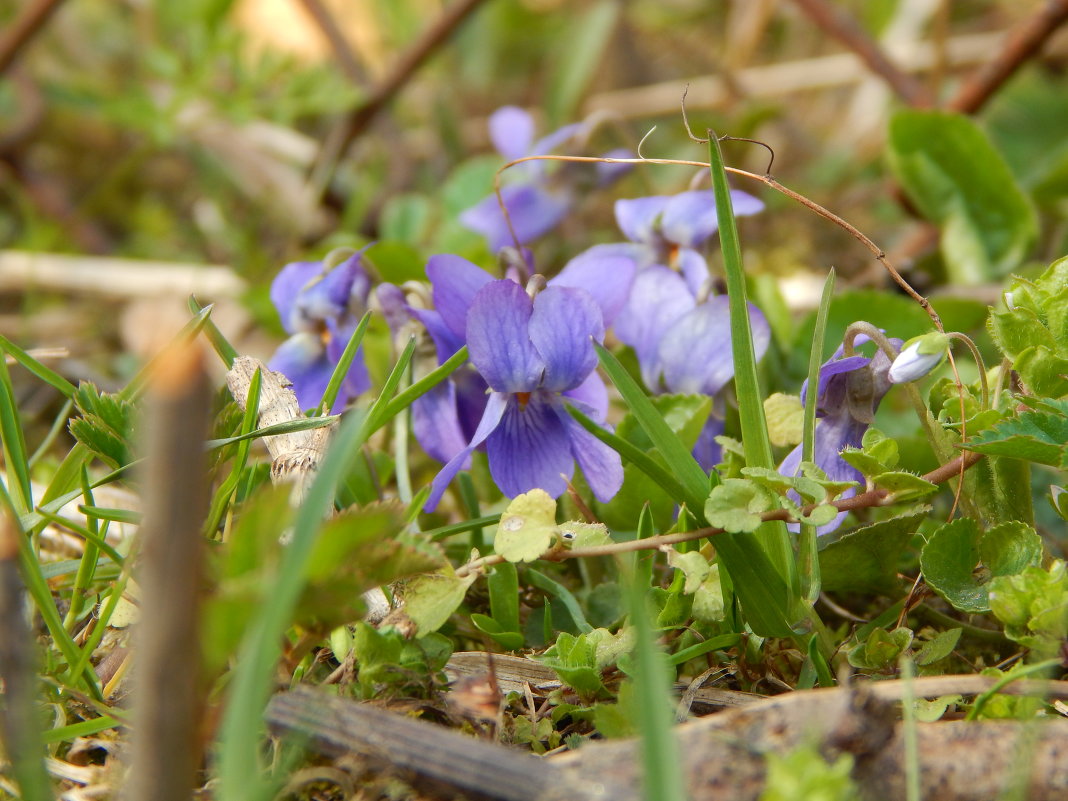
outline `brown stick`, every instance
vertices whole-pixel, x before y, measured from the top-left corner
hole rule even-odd
[[[476,9],[485,0],[455,0],[440,16],[400,57],[392,70],[364,103],[351,114],[347,125],[343,147],[361,135],[377,115],[403,87],[423,64]]]
[[[41,741],[36,698],[35,639],[26,622],[23,598],[25,590],[18,568],[19,537],[26,536],[15,526],[13,510],[0,505],[0,676],[4,685],[3,702],[0,706],[0,722],[6,759],[10,762],[9,769],[18,783],[24,797],[52,797],[42,758],[45,752]]]
[[[814,23],[856,53],[872,72],[880,76],[903,101],[913,107],[923,107],[932,105],[932,95],[922,83],[900,69],[891,61],[877,42],[865,32],[843,8],[833,6],[825,0],[793,0]]]
[[[980,110],[995,93],[1025,62],[1036,55],[1050,37],[1068,18],[1068,0],[1048,0],[1041,9],[1010,33],[1000,53],[980,68],[960,89],[949,103],[949,109],[971,115]]]
[[[271,729],[310,738],[313,748],[328,755],[359,754],[381,765],[416,774],[420,790],[426,782],[492,801],[639,801],[642,785],[637,740],[593,743],[558,757],[542,759],[304,687],[273,698],[266,714]],[[903,725],[897,721],[896,706],[863,687],[790,693],[679,726],[676,731],[686,784],[692,801],[754,801],[764,789],[766,753],[782,754],[812,742],[830,759],[846,752],[854,758],[853,777],[866,797],[892,801],[906,798],[906,766]],[[976,801],[991,798],[1023,775],[1027,799],[1053,801],[1068,792],[1068,721],[1036,722],[926,723],[917,726],[922,797],[950,801]]]
[[[136,648],[133,757],[126,797],[130,801],[186,801],[192,797],[200,755],[198,737],[201,715],[201,685],[199,671],[198,611],[204,542],[201,530],[207,511],[208,499],[206,455],[203,445],[209,430],[210,390],[199,347],[187,344],[162,355],[152,383],[145,437],[146,443],[145,486],[146,508],[142,529],[141,622],[136,631]]]
[[[327,40],[342,71],[350,81],[358,86],[362,86],[364,79],[364,74],[344,34],[339,28],[329,10],[321,0],[301,0],[302,5],[318,26]]]
[[[34,0],[11,24],[0,39],[0,75],[4,74],[34,37],[44,26],[64,0]]]

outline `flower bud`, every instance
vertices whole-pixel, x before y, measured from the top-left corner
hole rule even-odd
[[[888,376],[891,383],[904,383],[914,381],[926,375],[942,361],[949,343],[949,337],[941,333],[933,332],[909,340],[891,365]]]

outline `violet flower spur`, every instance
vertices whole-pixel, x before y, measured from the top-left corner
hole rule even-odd
[[[301,408],[313,408],[320,403],[336,366],[365,310],[370,288],[370,278],[362,265],[360,253],[355,253],[332,268],[325,262],[294,262],[285,266],[272,283],[270,297],[279,313],[283,327],[290,337],[280,345],[268,363],[268,367],[283,374],[291,381]],[[352,398],[371,387],[361,348],[344,379],[331,412],[336,412]]]
[[[861,447],[864,433],[870,425],[880,402],[892,385],[888,376],[891,360],[880,350],[871,358],[859,355],[843,357],[841,346],[832,358],[823,364],[819,371],[814,461],[833,481],[856,481],[863,486],[864,476],[841,458],[840,453],[846,447]],[[784,475],[797,475],[800,469],[801,445],[785,457],[778,470]],[[817,534],[826,534],[838,528],[847,513],[842,511],[832,522],[817,529]],[[842,497],[851,497],[857,493],[855,487],[843,493]],[[900,349],[901,340],[891,338],[890,343]],[[807,384],[802,390],[802,402],[808,390]],[[791,529],[795,531],[800,528],[792,523]]]
[[[621,457],[580,426],[565,409],[565,398],[598,422],[603,422],[607,408],[607,390],[595,370],[597,359],[590,340],[605,335],[600,307],[586,291],[572,287],[549,286],[531,299],[519,284],[506,279],[489,281],[475,293],[466,316],[466,336],[472,362],[492,390],[476,432],[463,451],[452,458],[435,477],[426,510],[435,509],[447,485],[462,468],[474,449],[485,444],[491,474],[501,491],[510,498],[539,487],[555,497],[563,493],[578,461],[594,495],[603,502],[611,498],[623,484]]]
[[[591,172],[588,165],[567,164],[553,167],[546,161],[532,161],[516,165],[507,172],[509,182],[501,188],[501,196],[519,244],[528,243],[556,227],[575,206],[583,183],[591,182],[583,176]],[[509,161],[528,156],[547,155],[564,143],[577,138],[584,131],[581,124],[568,125],[535,142],[533,120],[527,112],[515,106],[507,106],[494,111],[489,120],[490,138],[498,152]],[[492,194],[476,205],[462,212],[459,219],[464,226],[484,236],[492,253],[514,242],[513,236],[502,211],[496,194]],[[594,185],[604,186],[616,180],[629,170],[630,165],[596,164]],[[632,154],[628,151],[612,151],[607,157],[626,158]]]

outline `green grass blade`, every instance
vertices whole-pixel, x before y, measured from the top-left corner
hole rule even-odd
[[[408,407],[417,399],[428,392],[447,378],[468,360],[468,350],[466,345],[441,365],[391,399],[382,412],[386,420],[390,419],[404,409]]]
[[[816,414],[819,369],[822,363],[827,321],[836,278],[835,270],[831,268],[825,281],[816,317],[807,375],[809,388],[804,409],[802,446],[802,461],[814,462]],[[821,587],[821,580],[818,556],[816,526],[802,524],[799,542],[799,570],[802,596],[810,605],[818,599]]]
[[[124,557],[120,554],[102,537],[79,525],[73,521],[56,514],[45,511],[41,506],[36,512],[48,521],[53,522],[67,529],[80,536],[88,542],[92,543],[115,564],[121,567],[124,562]]]
[[[216,352],[228,368],[232,368],[234,362],[239,354],[217,327],[209,318],[204,322],[203,331]],[[189,309],[194,315],[198,315],[211,307],[202,307],[194,295],[190,295],[188,302]]]
[[[718,140],[714,134],[709,135],[710,167],[727,287],[731,329],[731,342],[742,439],[746,463],[752,467],[775,468],[763,405],[764,396],[759,383],[748,306],[743,260],[727,177]],[[762,525],[755,534],[772,562],[784,579],[789,595],[790,607],[801,596],[792,544],[784,523],[774,522]]]
[[[738,644],[741,639],[741,635],[732,633],[719,635],[679,651],[671,655],[670,660],[671,665],[680,665],[694,658],[715,650],[730,648]]]
[[[637,667],[635,674],[635,689],[638,729],[640,733],[643,785],[643,797],[651,801],[686,801],[682,778],[684,773],[673,728],[673,705],[670,694],[671,680],[663,657],[656,644],[650,612],[646,600],[648,587],[638,582],[631,557],[626,583],[630,617],[636,633],[635,656]]]
[[[68,398],[57,415],[49,431],[38,445],[35,451],[28,460],[28,465],[31,471],[41,458],[50,453],[58,437],[66,428],[74,406],[73,399]]]
[[[8,354],[16,361],[37,377],[54,388],[66,397],[71,398],[76,388],[67,380],[43,364],[5,337],[0,334],[0,350]]]
[[[704,503],[709,493],[707,476],[690,452],[671,429],[642,389],[613,355],[599,343],[593,342],[600,361],[606,373],[616,387],[635,418],[666,462],[685,493],[683,500],[698,519],[703,521]]]
[[[43,733],[42,738],[45,745],[68,741],[80,737],[90,736],[97,733],[118,727],[122,722],[117,718],[106,716],[102,716],[88,720],[84,720],[78,723],[52,729]]]
[[[569,613],[580,633],[588,633],[594,629],[586,619],[579,603],[575,596],[564,586],[542,573],[532,568],[528,568],[525,572],[530,584],[558,598]]]
[[[262,728],[262,712],[270,696],[283,636],[290,623],[305,581],[306,567],[323,520],[324,512],[330,508],[338,487],[346,474],[351,470],[369,430],[369,416],[356,412],[343,422],[333,443],[325,455],[322,465],[294,519],[291,539],[284,552],[276,576],[240,646],[220,733],[220,748],[218,756],[219,798],[223,801],[243,801],[268,797],[273,794],[265,779],[259,757]]]
[[[686,491],[673,475],[638,447],[599,425],[573,406],[568,405],[567,410],[585,429],[602,442],[617,452],[624,461],[632,463],[644,474],[655,482],[674,500],[681,504],[686,502]]]
[[[389,421],[397,414],[406,409],[409,404],[397,404],[393,402],[398,399],[393,396],[405,375],[414,353],[416,342],[414,335],[409,340],[405,348],[399,356],[396,364],[384,383],[382,391],[368,412],[367,416],[368,436]]]
[[[5,359],[0,358],[0,437],[3,443],[3,454],[9,484],[11,488],[11,501],[18,515],[25,514],[33,508],[33,502],[26,447],[16,399]]]
[[[347,375],[358,350],[371,319],[371,312],[367,311],[357,325],[331,376],[318,409],[318,415],[332,409],[340,391],[342,383]]]
[[[419,536],[435,541],[441,540],[453,535],[472,531],[486,526],[499,524],[501,514],[494,514],[458,523],[425,530]]]
[[[208,536],[214,535],[239,485],[246,466],[251,444],[251,438],[239,442],[230,473],[220,486],[212,501],[205,530]],[[251,378],[246,399],[246,406],[238,436],[246,437],[252,433],[257,419],[262,381],[262,372],[258,367]]]
[[[338,421],[339,415],[331,415],[331,416],[296,419],[275,424],[227,438],[209,440],[205,443],[205,447],[210,450],[245,441],[264,437],[287,434],[329,426]]]

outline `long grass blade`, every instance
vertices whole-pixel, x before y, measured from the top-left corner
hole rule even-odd
[[[466,344],[441,365],[399,393],[387,403],[382,413],[385,420],[390,419],[404,409],[408,408],[413,402],[445,380],[468,360],[468,350]]]
[[[233,367],[234,360],[240,355],[209,317],[203,325],[203,332],[228,369]],[[189,309],[194,315],[198,315],[211,307],[202,307],[194,295],[190,295],[188,302]]]
[[[33,508],[33,502],[26,446],[13,387],[5,360],[0,357],[0,438],[3,444],[3,454],[11,496],[11,500],[18,515],[24,514]]]
[[[320,404],[318,414],[322,415],[324,411],[333,409],[342,384],[347,375],[361,344],[371,318],[371,312],[367,311],[357,325],[338,362],[334,369]]]
[[[831,268],[825,281],[817,313],[808,368],[808,390],[804,408],[802,450],[802,461],[814,462],[815,444],[816,408],[818,396],[818,382],[819,370],[822,363],[827,322],[836,278],[835,270]],[[816,526],[802,524],[800,533],[798,566],[802,596],[810,604],[815,603],[820,594],[821,580],[818,556]]]
[[[685,494],[682,499],[698,519],[703,520],[704,503],[708,496],[709,488],[707,476],[689,451],[670,427],[642,389],[613,355],[599,343],[593,342],[601,364],[637,421],[668,465],[677,482],[681,485]]]
[[[632,463],[644,474],[655,482],[673,499],[681,503],[686,501],[686,491],[673,475],[637,446],[602,427],[571,405],[567,407],[570,414],[591,434],[617,452],[626,461]]]
[[[650,611],[647,604],[647,586],[638,582],[633,556],[629,561],[626,578],[628,606],[636,637],[635,652],[637,667],[635,674],[635,690],[637,705],[637,722],[640,733],[644,798],[660,801],[685,801],[686,795],[683,785],[684,773],[673,728],[673,708],[670,695],[671,680],[662,655],[656,645]]]
[[[763,405],[764,396],[759,383],[750,321],[742,253],[733,211],[731,196],[718,139],[713,133],[709,138],[710,166],[728,294],[736,393],[738,398],[740,423],[745,459],[749,467],[774,468],[771,445]],[[792,544],[784,523],[773,522],[762,525],[755,533],[776,569],[784,579],[789,596],[789,605],[793,606],[800,595],[800,590]]]
[[[75,386],[57,373],[37,360],[32,356],[0,334],[0,350],[6,353],[31,373],[54,388],[66,397],[71,398],[76,390]]]

